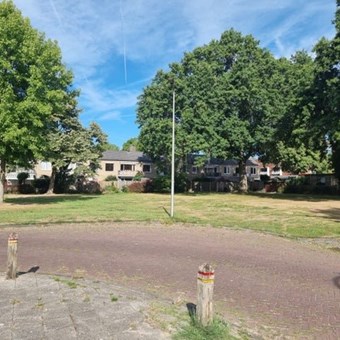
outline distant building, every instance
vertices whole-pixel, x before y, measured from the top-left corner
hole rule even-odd
[[[150,179],[156,177],[156,171],[155,166],[149,157],[142,152],[134,151],[105,151],[100,159],[100,164],[101,168],[97,170],[97,181],[104,181],[108,176],[112,176],[116,177],[118,181],[131,182],[137,175],[143,179]]]
[[[213,158],[205,162],[204,165],[200,166],[195,165],[196,158],[200,156],[190,156],[188,160],[187,172],[191,180],[198,177],[221,179],[229,180],[235,182],[239,180],[239,162],[232,159],[226,160],[215,158]],[[246,174],[249,180],[260,180],[260,165],[255,159],[251,158],[246,161]]]

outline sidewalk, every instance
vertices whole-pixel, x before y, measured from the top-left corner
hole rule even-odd
[[[152,300],[147,294],[137,291],[120,287],[104,282],[85,280],[74,280],[63,277],[37,274],[32,272],[21,275],[15,280],[5,280],[4,274],[0,273],[0,340],[37,339],[47,339],[66,340],[70,339],[93,340],[124,339],[128,340],[139,339],[170,339],[169,335],[151,327],[146,321],[146,316],[144,312]]]

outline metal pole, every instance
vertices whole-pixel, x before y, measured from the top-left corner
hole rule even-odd
[[[175,177],[175,91],[173,91],[173,105],[172,124],[172,155],[171,174],[171,205],[170,216],[173,217],[174,215],[174,197]]]

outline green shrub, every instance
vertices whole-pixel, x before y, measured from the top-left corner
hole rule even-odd
[[[21,172],[17,174],[18,184],[18,189],[19,193],[24,194],[31,194],[35,193],[35,189],[32,184],[26,184],[25,182],[29,177],[29,173],[25,172]]]
[[[143,177],[143,173],[140,171],[137,172],[137,173],[133,178],[134,181],[141,181]]]
[[[153,191],[159,193],[170,193],[171,189],[171,181],[170,177],[166,176],[159,176],[154,179],[153,179],[152,183]]]
[[[189,184],[188,178],[186,173],[180,173],[175,175],[175,192],[180,193],[186,192],[188,190]]]
[[[158,176],[158,177],[152,180],[152,190],[153,192],[164,193],[170,193],[171,189],[171,177],[169,176]],[[182,193],[187,191],[189,186],[189,182],[185,173],[180,173],[175,175],[175,188],[174,188],[176,193]],[[151,185],[150,188],[151,190]]]
[[[117,181],[117,177],[113,175],[110,175],[106,177],[105,180],[106,181]]]
[[[102,192],[101,188],[99,183],[95,181],[90,181],[86,183],[84,187],[84,193],[93,194],[101,194]]]
[[[50,182],[50,178],[47,176],[42,176],[39,178],[34,180],[33,183],[33,187],[34,187],[36,192],[40,194],[43,194],[47,192],[49,187]]]
[[[26,179],[29,178],[29,173],[25,172],[22,172],[18,173],[17,177],[18,181],[18,185],[21,186],[19,185],[25,184]]]
[[[54,193],[60,194],[61,193],[65,193],[69,192],[70,185],[71,186],[75,184],[76,178],[74,175],[70,174],[70,169],[61,168],[56,174],[54,186]]]
[[[308,179],[303,177],[299,177],[301,178],[297,178],[289,180],[285,186],[283,190],[284,193],[295,194],[310,194],[331,195],[336,195],[340,194],[339,188],[336,186],[314,185],[312,185],[308,184]]]
[[[18,189],[19,193],[24,194],[33,194],[35,193],[35,189],[32,184],[22,184],[18,186]]]
[[[120,191],[113,183],[112,184],[105,187],[104,192],[107,193],[119,193]]]
[[[129,191],[128,185],[127,187],[126,185],[122,187],[121,191],[124,193],[128,193]]]

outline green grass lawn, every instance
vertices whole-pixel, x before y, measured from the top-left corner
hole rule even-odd
[[[169,217],[170,195],[150,194],[119,193],[94,196],[86,195],[21,196],[6,196],[4,204],[0,205],[0,226],[32,224],[81,222],[122,221],[159,221],[165,223],[181,222],[219,227],[242,228],[265,231],[281,235],[295,237],[307,237],[340,236],[340,199],[334,198],[314,197],[287,195],[259,195],[215,194],[175,195],[175,216],[173,220]]]

